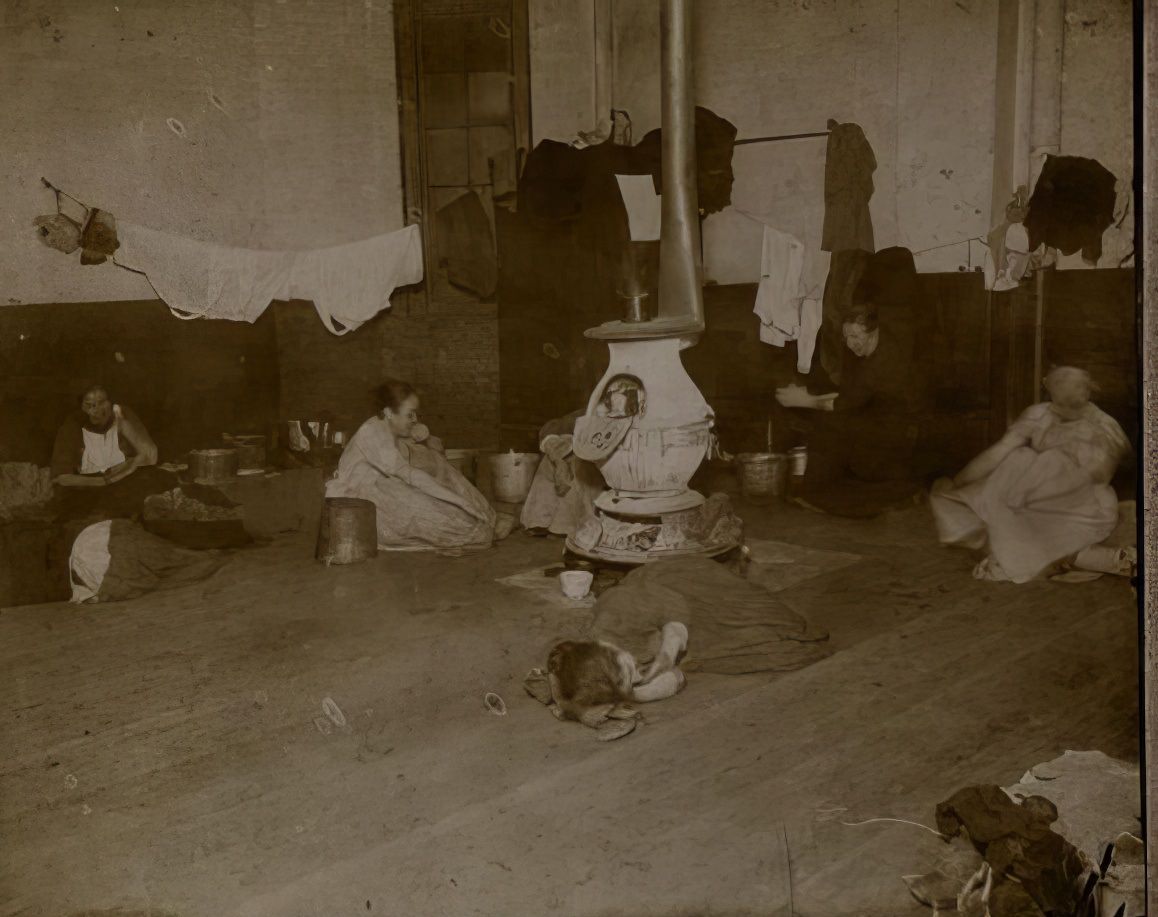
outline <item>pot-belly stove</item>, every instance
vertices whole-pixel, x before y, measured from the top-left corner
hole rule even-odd
[[[662,194],[658,316],[643,320],[638,302],[632,302],[625,321],[613,321],[588,330],[585,336],[607,342],[610,353],[609,367],[591,395],[585,416],[576,421],[574,440],[575,455],[597,464],[609,488],[596,499],[594,515],[567,541],[570,551],[597,560],[636,564],[671,556],[725,553],[741,543],[742,529],[723,494],[706,499],[688,486],[691,478],[714,446],[714,413],[683,366],[680,353],[697,342],[704,329],[700,235],[697,200],[691,53],[691,0],[661,0],[662,44]]]

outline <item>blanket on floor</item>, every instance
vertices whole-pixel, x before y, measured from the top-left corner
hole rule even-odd
[[[620,584],[598,597],[591,626],[592,636],[614,643],[630,652],[642,663],[652,660],[660,646],[662,624],[675,621],[685,624],[690,632],[689,649],[681,667],[686,670],[730,674],[789,671],[803,668],[831,654],[826,630],[816,627],[762,587],[749,582],[717,562],[704,557],[693,556],[647,564],[629,573]]]
[[[79,590],[74,587],[74,602],[84,596],[88,600],[102,603],[122,601],[162,589],[174,588],[206,579],[218,570],[228,558],[219,551],[197,551],[177,546],[148,532],[130,520],[114,519],[89,527],[77,540],[72,557],[74,584],[79,578],[83,583]],[[100,530],[107,526],[107,543],[102,540]],[[96,529],[95,537],[85,537]]]

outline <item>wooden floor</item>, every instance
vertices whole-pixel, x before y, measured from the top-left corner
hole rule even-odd
[[[781,595],[831,632],[836,654],[807,670],[783,676],[694,676],[684,694],[647,710],[647,725],[622,741],[602,745],[582,726],[560,724],[521,690],[521,677],[581,615],[494,580],[558,558],[560,543],[517,535],[491,553],[458,559],[398,554],[347,569],[317,566],[305,539],[292,539],[237,554],[214,579],[195,587],[105,607],[43,606],[0,611],[0,687],[6,700],[0,792],[0,914],[72,915],[105,910],[181,917],[335,915],[757,915],[928,914],[912,902],[899,877],[929,866],[941,842],[925,831],[898,824],[841,825],[881,815],[931,822],[935,804],[965,784],[1016,781],[1027,768],[1069,749],[1098,749],[1123,759],[1137,756],[1137,615],[1127,583],[996,585],[972,581],[969,555],[936,548],[926,509],[916,508],[882,520],[845,523],[795,510],[747,512],[749,536],[862,555],[861,562],[791,587]],[[327,696],[342,708],[349,727],[323,734],[314,723]],[[510,713],[498,718],[482,708],[487,690],[504,696]]]

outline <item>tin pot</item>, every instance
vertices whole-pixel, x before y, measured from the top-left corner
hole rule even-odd
[[[195,482],[201,484],[216,484],[232,480],[237,475],[239,458],[237,449],[203,449],[191,451],[189,455],[189,470]]]

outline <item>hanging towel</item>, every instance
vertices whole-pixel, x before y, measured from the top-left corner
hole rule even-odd
[[[158,295],[178,318],[189,319],[202,317],[255,322],[273,299],[288,298],[287,283],[294,256],[292,252],[271,252],[225,247],[122,222],[119,228],[121,246],[113,258],[118,265],[145,274]]]
[[[400,230],[353,243],[310,251],[295,253],[287,298],[311,300],[323,323],[334,334],[341,335],[354,330],[390,306],[390,298],[396,287],[417,283],[423,279],[423,259],[421,233],[417,223]]]
[[[254,323],[273,300],[311,299],[324,323],[334,334],[346,334],[389,305],[389,298],[396,286],[419,282],[423,277],[421,237],[417,224],[357,243],[304,252],[241,249],[206,243],[124,222],[117,227],[121,245],[113,259],[119,266],[145,274],[156,292],[179,319],[214,318]],[[335,319],[344,326],[335,328]]]
[[[764,229],[761,271],[754,312],[761,320],[760,340],[780,347],[788,340],[795,339],[800,328],[800,285],[803,266],[804,246],[798,239],[766,225]]]
[[[634,242],[659,240],[661,227],[661,197],[656,193],[654,180],[651,175],[615,175],[628,217],[630,239]]]

